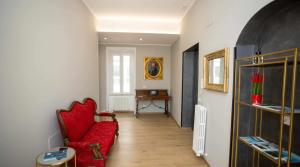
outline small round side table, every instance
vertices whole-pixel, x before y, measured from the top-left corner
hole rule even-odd
[[[44,161],[44,156],[46,152],[42,153],[39,155],[38,156],[36,160],[36,167],[41,166],[56,166],[60,165],[65,164],[65,167],[69,166],[68,165],[68,161],[69,161],[74,158],[75,163],[75,167],[76,167],[76,153],[74,149],[69,147],[68,147],[67,151],[67,155],[66,158],[63,158],[59,160],[52,160]],[[57,151],[60,149],[58,148],[54,148],[54,149],[49,150],[51,151]]]

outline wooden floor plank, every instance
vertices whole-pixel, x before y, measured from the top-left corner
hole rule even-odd
[[[207,167],[207,165],[203,159],[195,156],[194,152],[192,150],[192,130],[188,129],[182,129],[177,126],[175,121],[171,118],[167,118],[164,114],[159,113],[143,114],[137,119],[133,117],[133,114],[129,113],[117,113],[117,118],[120,125],[120,136],[116,140],[114,145],[111,149],[109,157],[106,164],[106,167]]]

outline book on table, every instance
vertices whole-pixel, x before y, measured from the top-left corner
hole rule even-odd
[[[67,148],[61,148],[57,151],[53,151],[47,152],[44,154],[44,156],[43,160],[46,161],[55,160],[59,160],[67,157]]]

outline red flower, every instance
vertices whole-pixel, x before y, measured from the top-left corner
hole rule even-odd
[[[262,83],[263,81],[263,76],[261,74],[257,73],[255,73],[251,78],[251,82],[254,83]]]

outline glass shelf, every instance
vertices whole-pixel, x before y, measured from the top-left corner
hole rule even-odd
[[[256,151],[260,154],[264,156],[268,159],[272,161],[277,164],[278,164],[279,159],[278,156],[279,149],[278,151],[278,145],[277,145],[266,140],[260,137],[248,136],[244,137],[239,137],[239,141],[250,147]],[[291,164],[300,164],[300,156],[296,155],[297,154],[292,153],[291,160]],[[287,162],[288,153],[284,148],[282,151],[282,155],[281,160],[282,164],[286,164]]]
[[[282,110],[281,108],[283,107],[276,105],[269,105],[265,104],[259,105],[250,104],[245,102],[240,101],[239,104],[247,106],[252,107],[259,109],[261,109],[265,111],[271,112],[276,114],[280,114],[280,115],[282,114]],[[291,112],[291,108],[287,107],[285,107],[284,115],[285,113],[285,115],[289,115]],[[294,109],[294,114],[300,114],[300,109]]]

